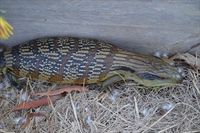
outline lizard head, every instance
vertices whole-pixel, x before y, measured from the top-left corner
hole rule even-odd
[[[135,58],[130,61],[129,59],[129,64],[132,64],[126,66],[124,65],[117,69],[117,70],[120,74],[124,76],[125,79],[132,80],[142,85],[150,87],[169,86],[173,86],[178,84],[182,81],[183,77],[183,73],[180,68],[176,68],[176,67],[169,64],[158,58],[154,57],[144,56],[143,55],[138,57],[134,56],[134,57]]]
[[[145,86],[153,87],[160,86],[172,86],[177,84],[181,82],[183,78],[183,73],[181,69],[171,65],[158,58],[156,58],[152,57],[149,61],[149,62],[146,66],[142,66],[140,70],[139,68],[138,71],[135,71],[134,75],[131,76],[135,77],[135,80],[141,84],[142,84]]]

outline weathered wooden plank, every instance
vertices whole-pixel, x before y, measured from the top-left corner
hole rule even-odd
[[[43,36],[58,35],[77,36],[94,38],[106,40],[122,47],[128,48],[134,51],[144,52],[167,51],[173,52],[186,50],[200,41],[200,0],[167,0],[163,1],[155,0],[126,0],[122,1],[110,0],[86,0],[82,1],[78,0],[70,1],[72,0],[60,0],[56,1],[52,0],[36,0],[32,1],[22,0],[0,0],[0,9],[6,11],[4,15],[9,22],[14,26],[15,32],[14,36],[9,40],[0,42],[5,44],[14,45],[20,42]]]

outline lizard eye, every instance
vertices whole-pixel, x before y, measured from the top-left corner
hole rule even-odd
[[[159,80],[164,79],[163,77],[160,77],[154,74],[148,73],[149,72],[145,72],[143,73],[137,73],[136,75],[141,78],[143,79],[150,80],[157,80],[155,79]]]

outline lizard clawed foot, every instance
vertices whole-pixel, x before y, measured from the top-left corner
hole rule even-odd
[[[35,100],[31,101],[23,102],[15,106],[12,110],[13,111],[17,111],[31,109],[46,105],[48,105],[52,103],[56,103],[54,102],[61,98],[63,93],[69,93],[73,91],[84,92],[88,91],[89,90],[85,87],[81,86],[64,86],[59,89],[51,91],[44,92],[32,94],[34,96],[39,96],[42,98]]]

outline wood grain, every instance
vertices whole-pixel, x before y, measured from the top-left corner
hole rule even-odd
[[[56,1],[52,0],[36,0],[32,1],[22,0],[0,0],[0,9],[6,11],[6,13],[2,15],[14,26],[14,35],[8,41],[0,41],[1,44],[14,45],[21,42],[43,36],[59,35],[74,36],[94,38],[105,40],[132,51],[137,51],[145,53],[151,53],[157,51],[174,52],[187,50],[194,45],[200,42],[200,0],[167,0],[163,1],[153,0],[127,0],[121,1],[109,0],[86,0],[82,1],[78,0],[60,0]]]

